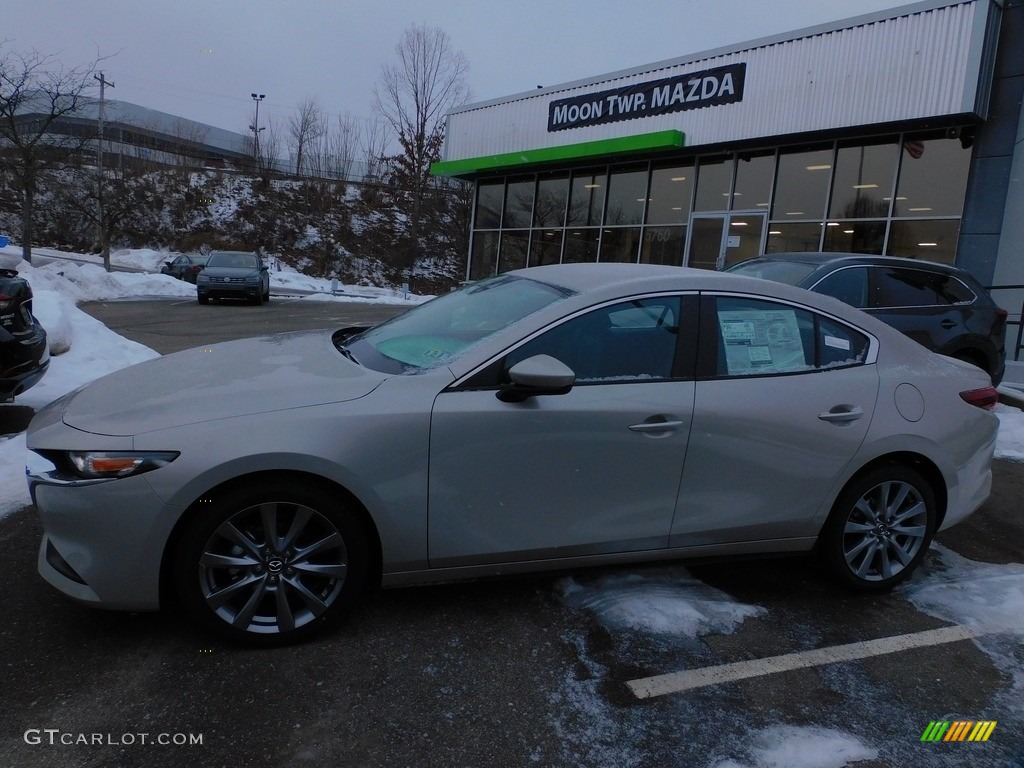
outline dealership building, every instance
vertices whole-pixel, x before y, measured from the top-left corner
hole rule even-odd
[[[927,0],[898,8],[458,108],[449,114],[443,159],[431,169],[436,174],[472,180],[476,188],[467,278],[476,279],[522,267],[564,262],[639,262],[719,268],[759,254],[786,251],[850,251],[954,263],[969,270],[986,285],[1024,284],[1024,0]],[[1016,313],[1022,298],[1008,294],[995,298]]]

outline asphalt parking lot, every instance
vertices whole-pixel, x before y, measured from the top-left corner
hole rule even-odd
[[[618,568],[368,594],[350,619],[330,635],[301,646],[262,652],[224,647],[180,624],[174,613],[132,615],[95,611],[72,604],[38,579],[34,560],[41,530],[31,507],[0,521],[0,612],[0,657],[4,672],[0,695],[0,766],[332,765],[337,766],[768,766],[763,749],[826,733],[834,753],[847,735],[872,755],[851,763],[860,766],[1024,766],[1024,634],[931,641],[958,624],[918,608],[909,589],[878,596],[851,595],[831,585],[803,558]],[[264,307],[176,302],[113,302],[83,306],[117,332],[164,352],[274,330],[373,324],[396,311],[394,307],[277,300]],[[939,544],[914,582],[979,572],[994,595],[1008,583],[1021,589],[1024,564],[1024,463],[996,461],[993,496],[972,519],[936,537]],[[725,665],[746,663],[747,677],[641,699],[635,682],[680,671],[725,674]],[[997,721],[987,743],[927,743],[920,740],[930,721]],[[808,653],[894,638],[910,638],[854,660],[817,662]],[[768,659],[783,659],[788,671],[776,672]],[[684,631],[703,621],[704,633]],[[964,601],[978,600],[976,592],[964,591]]]

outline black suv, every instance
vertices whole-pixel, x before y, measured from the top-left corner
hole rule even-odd
[[[795,252],[769,254],[736,264],[725,271],[786,283],[831,296],[869,313],[935,352],[967,361],[987,371],[996,385],[1002,380],[1005,367],[1005,339],[1007,312],[996,305],[986,291],[970,273],[958,268],[937,263],[860,254]]]
[[[12,269],[0,269],[0,402],[6,402],[31,387],[43,376],[49,365],[49,356],[46,332],[32,314],[32,291],[27,281]]]

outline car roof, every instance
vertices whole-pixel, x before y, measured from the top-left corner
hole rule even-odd
[[[567,301],[567,307],[584,306],[607,299],[624,298],[630,294],[664,291],[722,291],[761,295],[765,297],[793,301],[829,312],[859,325],[862,321],[855,319],[863,313],[831,297],[782,283],[726,272],[684,267],[630,263],[588,263],[551,265],[526,268],[505,273],[501,276],[513,276],[530,279],[565,289],[577,294],[578,300]]]
[[[749,260],[765,260],[801,263],[818,267],[844,264],[857,265],[895,266],[905,268],[924,268],[934,271],[962,274],[963,270],[955,266],[935,262],[904,257],[882,256],[858,253],[836,252],[778,252],[762,255]]]

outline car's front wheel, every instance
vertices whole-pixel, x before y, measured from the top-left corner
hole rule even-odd
[[[922,475],[909,467],[893,465],[875,469],[851,481],[839,496],[821,532],[818,544],[819,555],[826,568],[843,584],[863,591],[877,591],[891,588],[910,576],[924,558],[936,526],[936,504],[932,488]]]
[[[175,582],[184,607],[194,619],[228,639],[259,645],[279,645],[303,640],[340,618],[363,586],[367,570],[366,537],[360,522],[336,497],[316,488],[266,482],[197,501],[197,513],[186,528],[175,556]]]
[[[197,297],[199,304],[203,305],[207,304],[209,300],[208,296],[202,294],[198,294]]]

